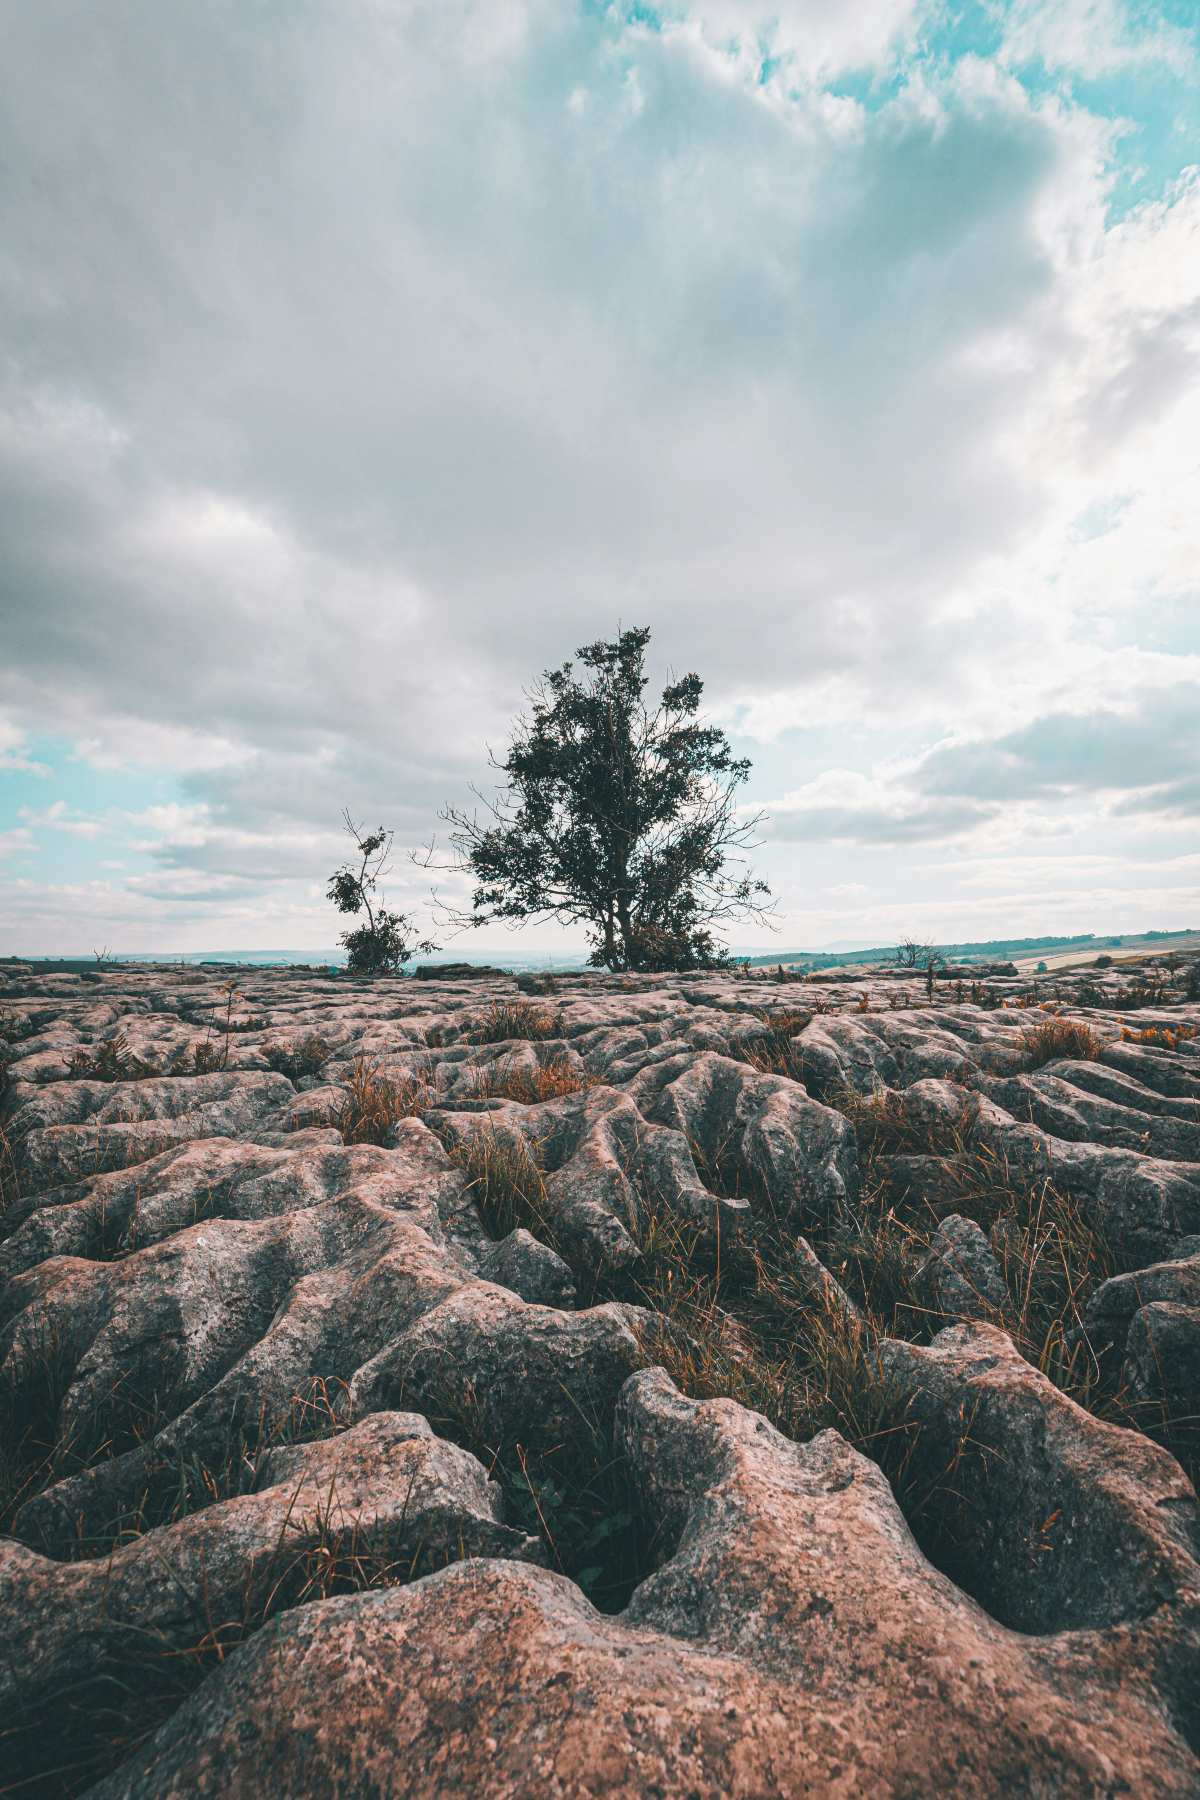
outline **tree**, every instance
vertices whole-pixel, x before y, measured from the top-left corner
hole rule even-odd
[[[742,868],[740,852],[751,847],[761,815],[741,816],[734,802],[751,764],[734,756],[724,732],[698,719],[703,682],[693,673],[667,685],[653,709],[646,705],[648,629],[631,629],[577,650],[581,673],[571,661],[545,673],[529,694],[530,712],[517,720],[507,756],[491,765],[506,778],[502,791],[490,801],[476,790],[487,817],[449,807],[441,816],[450,824],[455,868],[475,881],[469,910],[446,909],[460,926],[556,919],[587,928],[593,965],[619,971],[718,967],[727,957],[714,932],[723,921],[748,914],[761,918],[769,908],[769,888]]]
[[[342,914],[356,916],[365,912],[367,922],[341,934],[339,941],[348,953],[347,965],[349,973],[373,976],[398,973],[415,952],[429,953],[438,947],[430,941],[410,942],[415,926],[405,914],[389,911],[376,898],[382,878],[388,873],[393,833],[382,826],[372,833],[355,824],[348,810],[343,813],[344,825],[355,846],[355,859],[333,873],[328,883],[327,896]]]
[[[899,967],[925,973],[927,995],[932,999],[937,970],[944,965],[944,958],[940,950],[930,943],[916,941],[907,936],[894,954]]]

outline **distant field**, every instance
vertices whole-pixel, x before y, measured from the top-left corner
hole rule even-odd
[[[1174,954],[1200,952],[1200,931],[1175,933],[1168,938],[1149,935],[1122,936],[1118,945],[1110,940],[1097,939],[1084,950],[1077,947],[1056,952],[1031,953],[1012,957],[1021,973],[1032,973],[1043,960],[1049,973],[1081,968],[1094,964],[1097,955],[1111,956],[1114,963],[1143,960],[1148,956],[1162,957]]]

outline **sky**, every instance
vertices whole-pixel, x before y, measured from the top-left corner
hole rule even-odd
[[[37,0],[0,0],[0,533],[0,954],[329,947],[339,927],[323,889],[342,853],[341,810],[397,831],[390,899],[429,926],[428,877],[406,857],[482,779],[536,673],[622,625],[649,625],[654,678],[696,670],[708,710],[755,766],[746,801],[766,811],[755,863],[777,895],[776,931],[736,928],[739,948],[1200,926],[1200,14],[1193,0],[619,0]],[[463,951],[555,948],[558,933],[457,939]]]

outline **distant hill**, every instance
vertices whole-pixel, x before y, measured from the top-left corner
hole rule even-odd
[[[1187,939],[1195,934],[1186,928],[1175,931],[1150,931],[1145,933],[1098,936],[1092,933],[1058,936],[1029,937],[936,944],[943,957],[962,962],[990,962],[1057,953],[1081,953],[1089,949],[1130,948],[1142,946],[1150,949],[1174,939]],[[816,969],[885,962],[895,959],[898,946],[893,944],[846,952],[785,951],[745,958],[753,966],[796,966]]]

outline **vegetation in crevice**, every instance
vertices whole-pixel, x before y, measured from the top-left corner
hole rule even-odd
[[[417,1071],[402,1077],[392,1077],[378,1064],[361,1055],[354,1060],[345,1084],[349,1093],[337,1122],[346,1144],[387,1145],[393,1127],[403,1118],[418,1116],[435,1102],[431,1078],[427,1071]]]
[[[515,1040],[542,1041],[562,1036],[563,1021],[561,1013],[549,1006],[537,1004],[525,999],[498,999],[493,1002],[485,1015],[466,1035],[464,1041],[479,1045],[487,1045]]]

